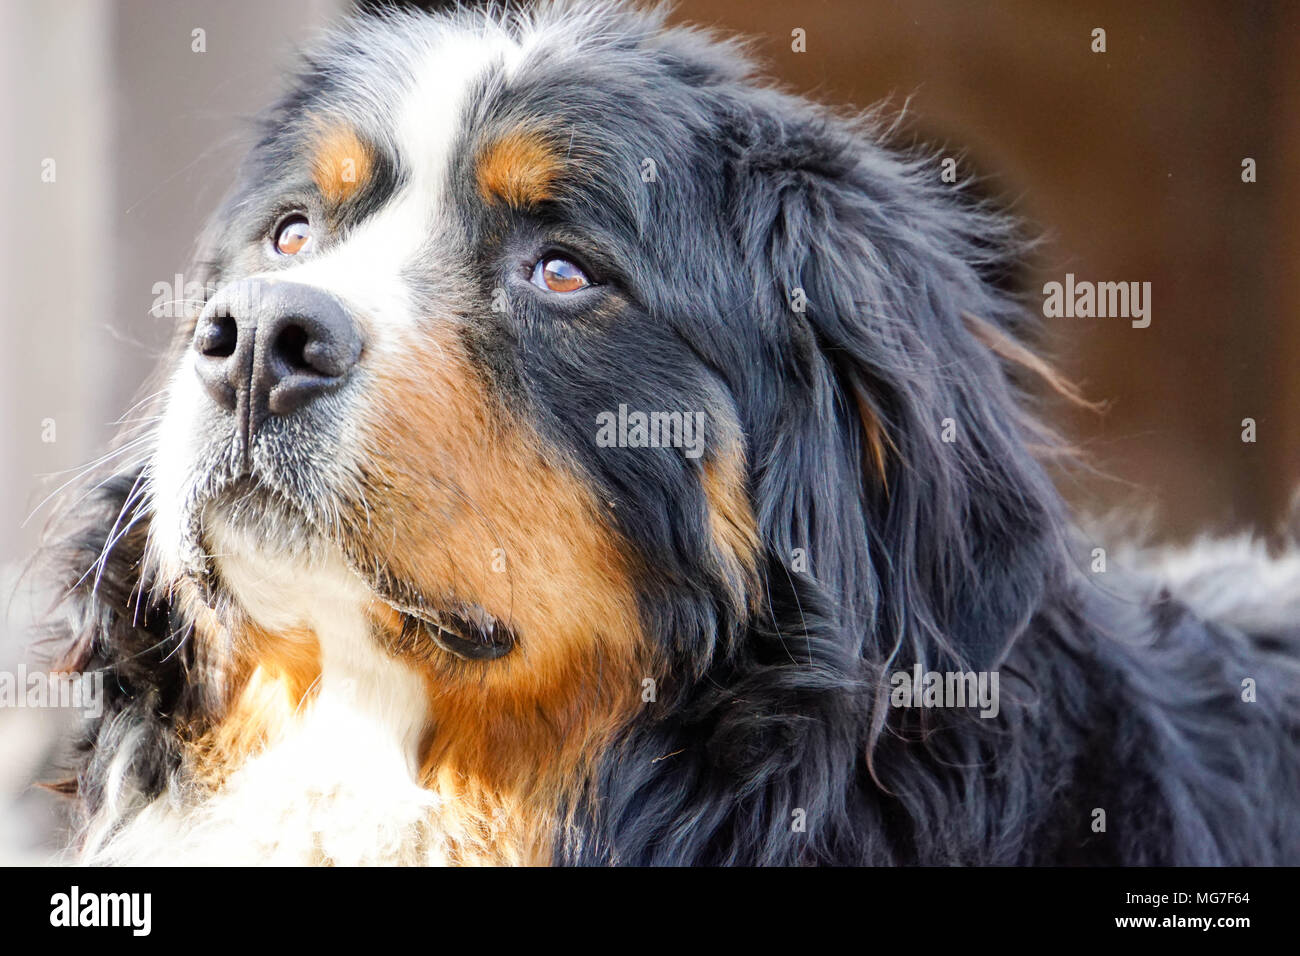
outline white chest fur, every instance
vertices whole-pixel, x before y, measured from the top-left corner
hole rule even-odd
[[[86,858],[94,863],[271,864],[437,864],[445,862],[445,847],[435,827],[440,799],[417,783],[417,748],[426,724],[426,699],[422,681],[410,668],[386,655],[373,639],[364,609],[370,594],[338,557],[298,564],[264,556],[244,536],[226,530],[213,536],[222,577],[254,620],[269,631],[308,629],[319,639],[321,671],[315,690],[279,738],[246,762],[216,793],[197,793],[178,779],[170,790],[131,816],[130,794],[115,794],[88,834]],[[116,760],[129,760],[131,747],[126,745]]]

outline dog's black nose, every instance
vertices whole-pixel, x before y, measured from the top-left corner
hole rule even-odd
[[[360,333],[340,300],[321,290],[297,283],[247,279],[228,285],[207,303],[197,323],[193,341],[198,374],[211,396],[223,407],[238,414],[247,441],[268,415],[287,415],[321,395],[341,386],[363,350]]]

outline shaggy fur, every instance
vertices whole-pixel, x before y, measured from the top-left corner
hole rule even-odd
[[[1243,551],[1218,574],[1212,560],[1171,569],[1172,592],[1153,574],[1088,571],[1087,551],[1040,459],[1050,441],[1024,395],[1031,317],[1000,281],[1017,252],[1007,222],[939,180],[937,162],[889,150],[873,119],[844,117],[758,83],[737,47],[621,7],[562,5],[517,18],[386,16],[348,26],[314,55],[279,105],[203,244],[203,277],[219,288],[258,271],[249,245],[280,193],[315,113],[346,117],[374,147],[369,177],[331,227],[344,245],[422,174],[387,133],[416,54],[451,36],[488,36],[522,53],[474,80],[460,105],[428,257],[404,262],[399,277],[426,315],[456,312],[455,337],[493,403],[535,433],[543,455],[607,508],[597,523],[616,543],[645,653],[637,659],[657,691],[630,711],[601,711],[611,729],[585,738],[571,779],[552,791],[488,788],[543,829],[530,848],[559,864],[1268,864],[1300,862],[1300,649],[1295,562]],[[202,607],[234,629],[243,600],[202,552],[211,546],[200,509],[192,525],[199,563],[158,555],[156,459],[174,452],[154,437],[142,454],[72,501],[49,548],[67,592],[62,614],[66,666],[108,673],[109,710],[88,732],[76,790],[99,844],[165,805],[183,821],[201,802],[190,745],[230,717],[222,670],[194,634]],[[402,579],[357,540],[367,532],[341,472],[364,484],[366,448],[313,443],[362,410],[378,371],[312,420],[271,436],[249,479],[274,489],[277,506],[228,511],[266,540],[291,534],[274,517],[287,507],[314,540],[287,550],[338,548],[376,596],[407,617],[405,654],[440,599],[428,583]],[[598,448],[593,422],[617,407],[706,411],[711,447],[701,463],[672,448]],[[603,278],[575,307],[511,285],[501,264],[536,233],[557,234]],[[999,672],[999,713],[891,706],[891,674],[922,669]],[[703,466],[740,462],[734,555],[719,543]],[[214,496],[232,495],[218,422],[204,467]],[[511,150],[476,178],[472,162],[485,138],[514,129]],[[165,374],[184,376],[193,321],[180,328]],[[417,664],[437,676],[453,652],[425,641]],[[440,550],[405,527],[380,529],[406,548]],[[552,753],[520,751],[526,773],[544,775]],[[277,483],[271,440],[298,477]],[[454,663],[484,676],[512,658]],[[560,722],[541,702],[521,721]],[[492,291],[504,282],[511,308],[492,309]],[[162,829],[152,843],[154,859],[170,859]],[[436,721],[420,745],[439,753]],[[520,628],[524,650],[545,637]],[[436,765],[416,777],[433,791]]]

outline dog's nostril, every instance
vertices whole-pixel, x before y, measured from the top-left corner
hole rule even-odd
[[[196,332],[195,347],[200,354],[214,358],[227,358],[234,354],[238,340],[238,332],[235,319],[227,317],[207,319]]]
[[[307,346],[311,338],[307,330],[297,323],[289,322],[276,336],[272,346],[273,355],[292,371],[317,371],[305,354]]]

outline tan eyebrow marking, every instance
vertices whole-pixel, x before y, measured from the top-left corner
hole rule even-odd
[[[497,138],[480,151],[477,162],[477,181],[480,194],[487,202],[502,201],[517,207],[528,207],[552,198],[554,185],[562,167],[561,160],[550,142],[541,134],[517,128]]]
[[[315,138],[312,156],[312,176],[323,197],[330,203],[341,204],[353,196],[369,179],[373,170],[373,149],[365,144],[354,130],[342,124],[321,127]]]

